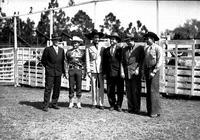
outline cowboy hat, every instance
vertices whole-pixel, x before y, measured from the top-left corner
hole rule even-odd
[[[83,41],[80,37],[76,36],[73,36],[71,41],[73,42],[77,42],[82,43]]]
[[[92,38],[96,35],[98,35],[100,39],[101,38],[105,35],[101,32],[98,32],[95,28],[91,33],[85,34],[86,38],[89,38],[87,39],[92,40]]]
[[[60,40],[61,39],[61,35],[60,37],[57,33],[51,35],[51,40]]]
[[[115,39],[119,42],[121,42],[121,38],[119,36],[117,32],[112,32],[111,34],[106,37],[111,38],[117,38]]]
[[[159,39],[159,38],[156,34],[152,32],[149,32],[145,34],[144,37],[145,38],[149,37],[154,39],[154,41],[158,41]]]

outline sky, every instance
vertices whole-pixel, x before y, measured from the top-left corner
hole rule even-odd
[[[168,1],[163,0],[159,0],[158,9],[158,25],[157,22],[157,14],[156,1],[154,0],[110,0],[112,1],[97,2],[96,7],[94,3],[77,6],[72,7],[63,9],[68,17],[72,17],[79,11],[77,10],[82,10],[86,12],[95,22],[95,27],[99,30],[99,25],[103,25],[103,18],[111,12],[120,20],[123,27],[127,28],[129,23],[132,22],[135,27],[136,25],[136,21],[139,20],[151,31],[158,33],[165,31],[167,29],[173,30],[175,28],[182,25],[189,19],[196,19],[200,21],[200,1],[185,1],[187,0],[181,1],[182,0],[176,1],[172,0]],[[4,0],[4,3],[1,2],[2,11],[6,13],[7,16],[12,16],[14,12],[19,12],[20,15],[24,15],[29,12],[31,6],[33,8],[33,12],[41,11],[48,7],[49,0]],[[32,14],[34,15],[23,16],[22,19],[26,19],[28,17],[35,21],[37,23],[40,18],[40,14]],[[64,7],[68,5],[69,0],[57,0],[59,4],[59,7]],[[90,1],[91,0],[74,0],[75,4],[78,4]]]

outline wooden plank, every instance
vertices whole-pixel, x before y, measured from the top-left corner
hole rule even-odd
[[[200,44],[200,40],[198,39],[199,40],[195,40],[195,44]]]
[[[186,45],[190,45],[194,44],[194,40],[167,40],[168,45],[169,44],[173,44]]]
[[[191,82],[191,77],[187,77],[177,76],[178,77],[172,76],[168,76],[167,74],[166,78],[166,82],[174,82],[174,84],[176,79],[176,82],[180,81],[181,82],[182,81],[187,82]]]
[[[191,70],[180,70],[178,68],[177,72],[177,75],[191,75],[192,74]],[[166,76],[167,75],[174,75],[175,71],[174,69],[165,69]],[[200,73],[200,72],[199,71],[199,73]]]
[[[176,93],[175,90],[176,89],[170,88],[166,88],[165,91],[167,93],[173,94],[186,95],[191,95],[191,90],[179,89],[178,88]]]

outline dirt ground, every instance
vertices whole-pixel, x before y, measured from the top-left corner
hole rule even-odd
[[[58,110],[50,109],[49,112],[43,112],[41,109],[43,98],[43,93],[44,89],[27,87],[0,86],[0,140],[74,140],[126,140],[145,139],[152,140],[159,139],[166,140],[164,139],[189,140],[196,140],[200,138],[200,100],[193,100],[161,97],[162,108],[162,116],[159,118],[151,118],[146,116],[145,97],[142,97],[141,114],[137,115],[123,112],[111,111],[106,108],[105,110],[91,109],[91,96],[90,92],[84,92],[82,97],[83,107],[82,109],[68,109],[68,91],[64,89],[61,90],[61,94],[59,100],[60,109]],[[126,97],[123,103],[123,109],[127,110]],[[105,94],[105,106],[109,107],[107,97]]]

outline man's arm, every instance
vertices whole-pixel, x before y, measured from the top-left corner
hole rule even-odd
[[[45,68],[47,63],[46,60],[47,62],[47,57],[48,51],[47,53],[47,48],[45,48],[42,55],[41,60],[42,65],[43,65]]]

